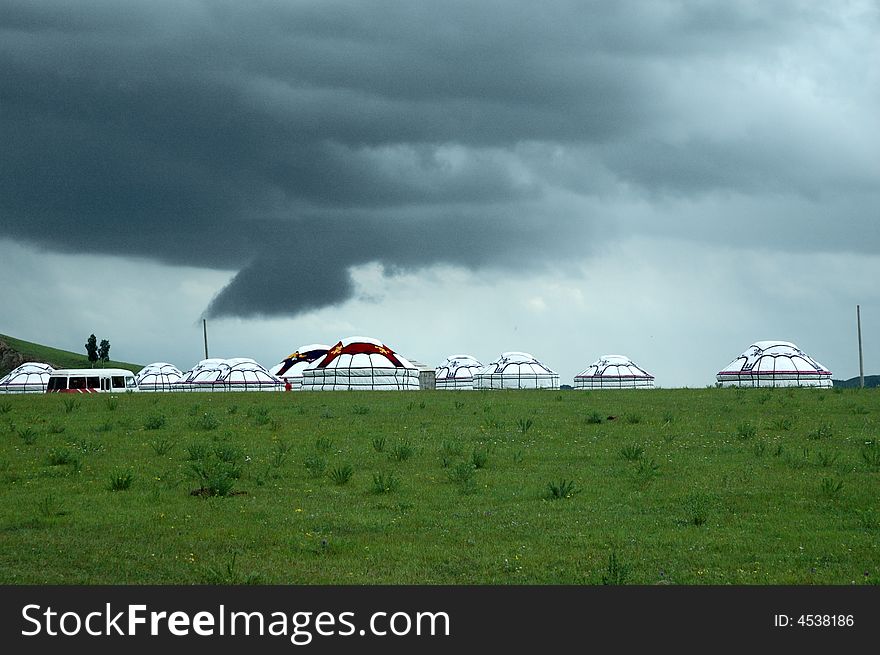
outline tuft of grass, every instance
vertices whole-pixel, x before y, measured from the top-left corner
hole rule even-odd
[[[78,398],[65,398],[63,404],[64,409],[65,413],[69,414],[74,412],[79,408],[81,404]]]
[[[326,460],[318,454],[307,456],[303,464],[311,478],[318,478],[322,476],[326,468]]]
[[[880,446],[874,439],[866,442],[860,450],[861,456],[867,465],[872,468],[880,468]]]
[[[187,460],[192,461],[198,461],[207,457],[208,453],[208,448],[206,444],[197,442],[191,444],[186,447],[187,455]]]
[[[641,414],[626,414],[626,422],[629,424],[637,424],[641,423],[642,419]]]
[[[330,452],[333,448],[333,444],[331,439],[325,437],[321,437],[316,440],[314,445],[317,451],[322,452]]]
[[[54,516],[59,516],[64,514],[62,501],[58,500],[54,494],[50,494],[40,499],[37,504],[37,511],[39,515],[45,518],[50,518]]]
[[[12,404],[8,402],[4,403],[0,403],[0,415],[4,415],[9,413],[12,409]]]
[[[191,423],[195,429],[206,431],[214,430],[219,427],[220,421],[210,413],[205,412]]]
[[[201,486],[195,490],[190,495],[198,495],[224,497],[231,495],[234,487],[242,472],[241,467],[236,463],[224,461],[215,456],[190,463],[190,473]]]
[[[754,438],[757,434],[757,428],[749,422],[742,422],[737,427],[737,436],[739,439],[746,440]]]
[[[626,584],[626,580],[629,572],[629,566],[619,561],[615,551],[611,551],[605,573],[602,575],[602,585],[622,585]]]
[[[352,408],[352,413],[356,415],[367,415],[369,412],[369,408],[365,406],[359,405],[354,405]]]
[[[47,458],[46,459],[49,466],[58,466],[71,464],[75,458],[72,452],[67,447],[52,448],[47,454]]]
[[[649,460],[644,458],[638,461],[636,472],[636,476],[643,481],[648,481],[654,478],[659,473],[659,466],[653,458]]]
[[[697,493],[687,497],[684,503],[684,507],[686,518],[685,522],[689,525],[698,526],[702,526],[707,522],[711,505],[708,495]]]
[[[779,431],[789,431],[793,425],[793,420],[789,417],[785,416],[783,417],[779,417],[772,421],[770,425],[772,429]]]
[[[109,432],[113,430],[113,423],[109,421],[105,421],[104,423],[100,424],[94,428],[95,432],[100,433],[105,433]]]
[[[276,468],[280,468],[285,462],[292,447],[292,445],[282,440],[279,440],[274,443],[270,461],[271,465]]]
[[[400,481],[397,477],[390,473],[384,473],[380,472],[374,474],[372,480],[373,480],[371,489],[374,494],[387,494],[396,491],[400,485]]]
[[[372,439],[372,446],[375,451],[379,453],[385,452],[386,446],[386,441],[385,437],[377,437]]]
[[[477,469],[469,462],[460,462],[455,467],[451,467],[447,472],[447,477],[449,481],[457,484],[470,481],[474,478]]]
[[[561,479],[558,481],[552,481],[548,483],[549,494],[548,497],[553,500],[570,498],[580,492],[573,480]]]
[[[36,442],[37,434],[32,428],[28,427],[17,430],[17,433],[20,439],[27,445],[32,445]]]
[[[766,445],[764,441],[757,441],[753,446],[753,450],[754,454],[758,457],[762,457],[765,453]]]
[[[107,489],[114,492],[123,491],[128,490],[132,485],[134,478],[132,471],[120,471],[118,470],[111,473]]]
[[[241,450],[228,444],[217,444],[214,449],[214,454],[218,460],[225,463],[236,464],[243,458],[243,454]]]
[[[395,460],[400,462],[408,460],[414,453],[414,449],[408,440],[403,441],[403,442],[396,444],[390,453],[390,457]]]
[[[829,438],[833,435],[833,431],[830,425],[825,424],[818,427],[807,434],[807,438],[811,440],[819,440]]]
[[[352,478],[354,471],[353,467],[347,464],[342,466],[332,469],[329,476],[335,484],[341,486],[347,484]]]
[[[145,430],[156,430],[160,429],[165,426],[166,421],[166,417],[161,414],[156,414],[147,417],[147,418],[144,422],[143,426]]]
[[[837,496],[843,487],[843,481],[828,477],[823,477],[820,484],[820,490],[823,495],[830,498]]]
[[[110,396],[105,400],[105,405],[108,411],[115,411],[118,407],[118,399],[114,396]]]
[[[631,444],[623,447],[620,451],[620,456],[627,461],[636,461],[642,458],[644,454],[644,449],[642,446],[635,444]]]
[[[57,423],[52,423],[47,429],[48,434],[61,434],[65,431],[66,427]]]
[[[817,456],[818,462],[820,466],[826,468],[834,465],[838,461],[839,457],[839,453],[835,452],[828,454],[822,451],[818,451]]]
[[[517,425],[520,431],[523,436],[529,431],[533,424],[533,420],[530,418],[519,418],[517,421]]]
[[[603,418],[601,414],[596,411],[592,411],[585,419],[586,424],[600,424],[603,422]]]
[[[150,444],[151,448],[157,456],[162,456],[168,454],[173,449],[176,444],[176,442],[170,439],[164,438],[162,439],[154,439]]]
[[[471,457],[470,462],[475,469],[482,469],[487,466],[489,453],[488,448],[474,448]]]

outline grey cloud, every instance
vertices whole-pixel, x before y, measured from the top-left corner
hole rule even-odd
[[[522,270],[586,252],[609,228],[602,223],[616,202],[672,196],[687,200],[718,193],[816,197],[817,180],[827,180],[829,149],[798,147],[805,134],[778,124],[781,115],[738,136],[711,138],[690,128],[712,86],[700,77],[738,61],[742,70],[773,70],[794,53],[805,55],[826,34],[833,45],[853,22],[803,3],[441,3],[219,3],[195,2],[87,3],[0,1],[0,119],[5,144],[0,160],[0,228],[5,236],[61,251],[114,253],[239,272],[208,308],[210,315],[283,315],[340,302],[352,296],[349,268],[373,260],[391,271],[440,263]],[[876,189],[876,169],[831,179],[830,195],[852,192],[856,208]],[[552,197],[562,189],[585,200],[580,210],[557,204]],[[670,94],[685,75],[694,80],[691,103]]]

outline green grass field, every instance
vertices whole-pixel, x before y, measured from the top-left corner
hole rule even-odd
[[[11,348],[23,355],[27,361],[51,362],[55,368],[92,368],[83,346],[83,354],[76,353],[26,341],[5,335],[0,334],[0,341],[4,342]],[[108,368],[121,368],[137,372],[144,366],[114,360],[110,360],[103,365]],[[7,374],[9,370],[0,367],[0,377]],[[111,353],[113,352],[111,343]]]
[[[875,584],[880,576],[880,392],[873,390],[685,390],[563,392],[273,393],[0,396],[0,582],[16,584],[214,583],[347,584],[527,584]]]

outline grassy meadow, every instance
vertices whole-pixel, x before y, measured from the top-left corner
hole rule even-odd
[[[0,582],[7,584],[246,584],[532,584],[875,584],[880,576],[880,392],[873,390],[748,389],[652,390],[648,391],[344,392],[0,396]]]

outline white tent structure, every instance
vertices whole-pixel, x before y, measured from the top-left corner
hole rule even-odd
[[[353,336],[342,340],[332,347],[324,357],[313,362],[303,371],[301,389],[305,391],[326,390],[419,390],[419,370],[411,363],[378,340],[369,337]]]
[[[832,387],[831,371],[813,359],[793,343],[782,341],[760,341],[753,344],[743,353],[717,374],[717,381],[722,386],[767,387],[786,387],[795,386]]]
[[[470,390],[474,388],[474,374],[484,365],[471,355],[459,355],[449,355],[445,361],[435,369],[435,388],[440,389],[454,390],[461,389]]]
[[[14,369],[0,380],[0,393],[45,393],[49,378],[54,369],[50,365],[36,362],[26,362]]]
[[[519,352],[503,352],[499,358],[477,370],[474,376],[473,389],[517,389],[538,388],[559,389],[559,375],[529,353]]]
[[[271,374],[281,379],[286,383],[290,383],[292,391],[302,387],[302,373],[310,364],[326,355],[331,346],[320,344],[309,344],[301,346],[295,351],[269,370]]]
[[[178,384],[183,378],[183,374],[178,368],[171,364],[163,362],[156,362],[148,365],[141,369],[136,375],[137,384],[140,391],[153,392],[169,392],[175,389],[174,385]]]
[[[624,355],[604,355],[574,378],[574,389],[654,389],[654,376],[638,366],[628,357]]]
[[[213,358],[201,361],[189,371],[185,373],[183,379],[173,386],[175,390],[186,391],[281,391],[284,387],[284,382],[270,373],[253,359],[247,358],[217,359]]]
[[[284,381],[271,374],[266,368],[249,358],[235,358],[226,360],[229,370],[223,381],[229,391],[279,391],[284,389]]]

